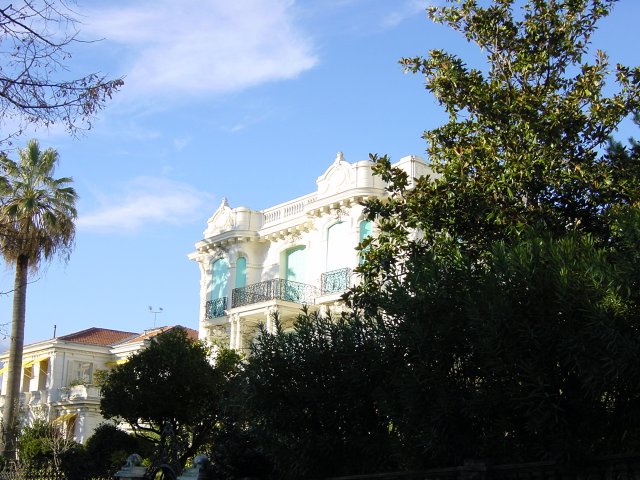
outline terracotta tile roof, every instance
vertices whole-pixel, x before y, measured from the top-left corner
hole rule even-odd
[[[152,329],[146,330],[141,334],[139,334],[131,338],[125,339],[117,345],[123,345],[133,343],[141,342],[147,339],[149,339],[175,328],[179,328],[185,330],[189,339],[194,340],[198,340],[198,331],[179,325],[173,326],[167,326],[159,327]]]
[[[93,327],[88,329],[62,336],[57,337],[57,339],[75,343],[95,345],[106,346],[111,346],[122,342],[127,339],[128,339],[138,334],[131,332],[127,332],[101,328]]]

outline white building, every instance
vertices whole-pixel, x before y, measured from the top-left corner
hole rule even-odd
[[[385,183],[371,172],[373,164],[368,160],[349,164],[339,152],[334,162],[316,182],[318,188],[312,193],[260,211],[243,207],[231,208],[225,198],[209,220],[202,240],[196,243],[196,251],[188,256],[199,264],[201,274],[199,332],[200,338],[246,352],[260,324],[271,330],[273,313],[277,311],[283,324],[286,328],[300,312],[303,304],[320,309],[340,309],[340,297],[354,280],[353,272],[359,261],[356,247],[365,237],[374,233],[374,226],[364,218],[362,202],[369,198],[386,196]],[[394,165],[407,173],[410,181],[431,172],[428,166],[419,157],[407,156]]]
[[[110,369],[116,365],[127,361],[129,356],[146,347],[152,338],[170,329],[183,327],[161,327],[146,331],[141,334],[94,327],[78,332],[27,345],[23,349],[22,377],[20,389],[20,420],[23,425],[31,424],[36,419],[51,421],[61,427],[68,437],[83,444],[103,419],[100,413],[100,388],[94,384],[94,376],[97,371]],[[0,402],[0,412],[4,403],[7,384],[8,351],[0,355],[0,360],[4,365],[0,372],[2,376]],[[191,338],[197,338],[197,331],[185,329]]]

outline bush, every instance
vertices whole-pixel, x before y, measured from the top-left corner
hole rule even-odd
[[[150,455],[153,447],[150,443],[129,434],[110,423],[103,423],[98,426],[93,434],[87,441],[85,446],[92,468],[94,476],[111,476],[122,467],[128,456],[133,453],[137,453],[144,457]]]
[[[86,477],[89,470],[88,463],[88,457],[82,445],[66,437],[57,426],[44,420],[36,420],[33,425],[23,428],[17,442],[20,461],[28,468],[51,470],[58,473],[64,473],[65,477],[71,480]]]
[[[43,420],[36,420],[33,425],[25,427],[21,432],[17,442],[20,462],[30,465],[43,465],[48,463],[52,460],[53,456],[50,439],[54,433],[55,427],[50,423]]]

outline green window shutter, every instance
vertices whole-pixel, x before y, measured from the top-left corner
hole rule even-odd
[[[236,262],[236,271],[235,284],[235,288],[242,288],[246,286],[246,268],[247,262],[245,257],[239,257]]]
[[[212,275],[211,298],[213,300],[225,297],[227,289],[227,284],[229,273],[229,266],[227,260],[223,258],[220,258],[213,263],[212,268]]]
[[[305,279],[304,277],[305,271],[305,258],[306,254],[304,245],[289,250],[286,252],[285,263],[285,280],[299,282],[303,283]]]

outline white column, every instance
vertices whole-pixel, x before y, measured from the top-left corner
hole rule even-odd
[[[240,317],[238,314],[236,317],[236,342],[235,349],[239,351],[241,351],[241,350],[243,346],[243,337],[242,339],[243,333],[242,322]]]
[[[230,332],[229,347],[232,348],[236,348],[237,327],[237,323],[236,320],[238,316],[237,314],[233,314],[229,316],[230,328]]]
[[[265,312],[265,328],[266,332],[271,333],[273,328],[271,315],[270,314],[269,310],[268,308]]]
[[[265,313],[266,321],[266,329],[268,333],[273,334],[275,331],[275,327],[274,316],[277,315],[278,311],[278,307],[276,306],[272,306],[267,309]]]

